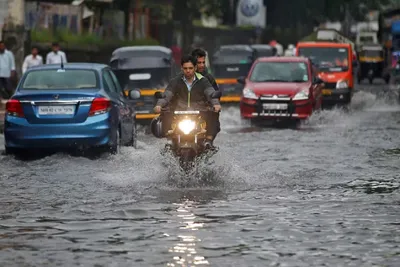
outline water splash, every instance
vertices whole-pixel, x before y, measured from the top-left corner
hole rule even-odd
[[[247,174],[240,168],[238,163],[227,155],[229,153],[220,150],[219,152],[213,155],[205,155],[202,157],[195,160],[193,169],[188,172],[184,171],[181,167],[178,159],[170,153],[166,154],[164,158],[164,167],[168,170],[168,174],[165,178],[165,183],[170,186],[185,188],[208,187],[223,187],[225,188],[239,183],[243,183]]]
[[[247,121],[242,119],[240,114],[240,110],[238,106],[231,106],[229,107],[223,107],[223,109],[221,112],[220,118],[221,126],[221,132],[226,133],[226,130],[230,130],[238,128],[245,126],[250,126],[250,123]]]
[[[314,113],[302,126],[302,128],[310,127],[324,129],[338,128],[353,129],[357,127],[365,121],[371,119],[371,112],[381,112],[400,111],[400,107],[396,98],[391,97],[390,94],[384,94],[379,96],[370,92],[360,91],[353,96],[352,102],[349,107],[335,107],[331,109]]]
[[[356,93],[353,97],[350,109],[355,112],[372,111],[396,111],[400,110],[399,101],[399,97],[398,92],[389,90],[382,88],[382,90],[378,92],[374,93],[369,92],[365,91],[360,91]]]

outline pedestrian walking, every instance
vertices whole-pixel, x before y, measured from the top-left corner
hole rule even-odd
[[[67,61],[66,54],[62,51],[60,49],[59,43],[55,42],[52,45],[52,51],[47,54],[46,59],[46,64],[56,64],[67,63]]]
[[[25,57],[22,68],[22,73],[25,73],[27,69],[28,69],[34,66],[43,65],[43,58],[39,55],[39,51],[37,47],[32,47],[31,52],[31,54]]]
[[[5,44],[4,41],[0,41],[0,94],[2,99],[8,99],[12,96],[13,92],[12,83],[11,79],[15,77],[16,77],[15,65],[15,61],[13,53],[7,49]]]

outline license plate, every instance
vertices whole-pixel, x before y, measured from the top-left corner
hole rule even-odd
[[[286,110],[288,107],[288,105],[286,104],[263,104],[263,108],[269,110]]]
[[[144,102],[138,102],[137,101],[136,106],[144,106]]]
[[[70,115],[74,114],[75,110],[75,106],[71,105],[67,105],[69,106],[39,106],[38,109],[38,114],[41,115]]]
[[[331,95],[332,93],[332,91],[330,90],[324,89],[323,91],[322,89],[322,94],[325,95]]]

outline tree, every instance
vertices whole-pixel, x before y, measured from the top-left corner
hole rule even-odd
[[[365,14],[370,10],[381,10],[384,5],[390,4],[391,0],[337,0],[335,1],[325,0],[325,13],[326,17],[332,20],[344,20],[345,16],[345,10],[347,7],[351,15],[355,20],[360,21],[365,20]]]
[[[227,2],[229,1],[209,0],[173,0],[173,20],[179,23],[181,28],[181,32],[183,37],[183,48],[185,49],[189,48],[192,43],[194,30],[193,27],[193,20],[194,20],[200,17],[202,13],[209,16],[213,15],[218,17],[222,16],[221,10],[222,10],[222,2]]]

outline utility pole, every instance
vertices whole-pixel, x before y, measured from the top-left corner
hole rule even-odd
[[[229,24],[235,25],[234,16],[235,18],[234,14],[235,10],[234,9],[234,0],[229,0],[229,5],[230,13],[229,20]]]
[[[349,4],[347,1],[344,5],[344,19],[343,32],[345,36],[349,36],[350,35],[351,21],[351,16],[349,8]]]
[[[0,0],[0,40],[2,40],[2,35],[3,27],[6,22],[8,15],[8,0]]]
[[[9,0],[8,3],[8,15],[6,19],[6,21],[12,25],[17,26],[24,26],[25,8],[25,1],[23,0]]]

